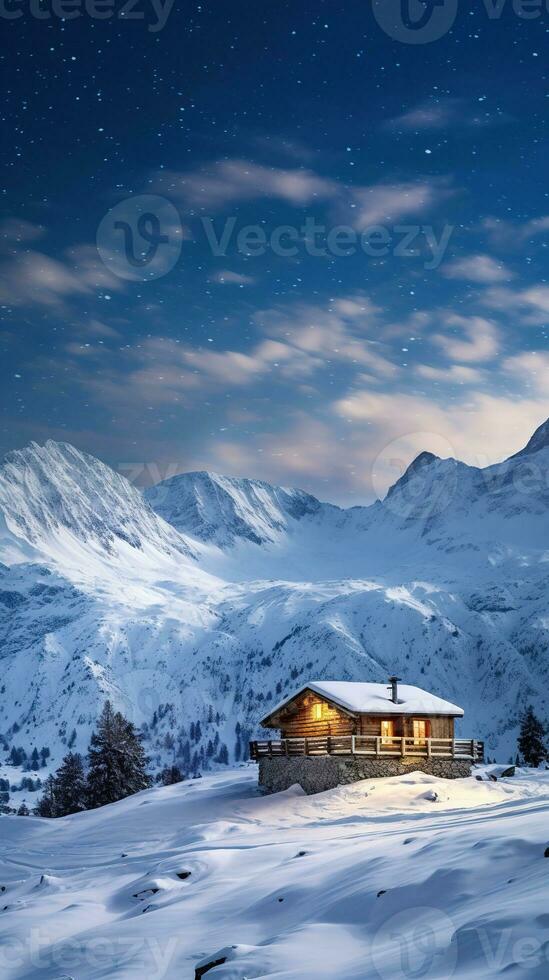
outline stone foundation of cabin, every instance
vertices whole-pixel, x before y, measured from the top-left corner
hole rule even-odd
[[[316,757],[301,756],[289,758],[261,758],[258,763],[259,769],[259,785],[265,793],[281,792],[298,783],[309,796],[342,785],[365,779],[403,775],[415,771],[421,771],[437,777],[451,779],[465,778],[471,775],[472,762],[465,760],[442,759],[411,757],[385,759],[348,757],[320,756]]]

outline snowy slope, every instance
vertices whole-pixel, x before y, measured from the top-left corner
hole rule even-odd
[[[7,745],[49,745],[57,762],[71,740],[83,751],[102,702],[107,695],[144,730],[154,767],[174,758],[185,770],[203,769],[228,756],[238,760],[258,722],[283,696],[309,679],[382,681],[391,673],[465,707],[459,733],[487,739],[488,753],[505,760],[514,752],[519,712],[529,700],[549,719],[547,569],[549,554],[549,450],[546,425],[514,459],[483,470],[423,453],[381,503],[343,510],[298,491],[200,473],[177,476],[142,496],[130,483],[98,461],[66,445],[50,443],[11,454],[0,469],[0,644],[1,673],[0,732]]]
[[[299,490],[277,487],[257,481],[232,479],[208,472],[195,472],[171,478],[146,491],[145,496],[155,511],[175,527],[206,542],[213,542],[223,548],[241,538],[259,545],[277,540],[281,533],[288,530],[292,522],[317,513],[322,506],[317,499]]]
[[[109,555],[115,554],[126,544],[136,551],[152,545],[161,553],[191,555],[192,551],[182,537],[178,537],[144,502],[142,495],[124,478],[96,459],[66,444],[49,441],[43,448],[33,442],[27,449],[8,454],[0,470],[0,510],[3,515],[3,527],[15,537],[41,552],[53,550],[54,544],[63,538],[76,542],[78,547],[89,545]]]
[[[492,782],[473,778],[448,782],[420,773],[377,781],[368,780],[307,798],[297,788],[271,797],[258,798],[253,766],[166,788],[148,791],[103,809],[53,821],[0,816],[0,970],[3,980],[193,980],[196,966],[227,959],[206,974],[209,980],[344,978],[348,980],[449,980],[495,980],[499,978],[546,980],[549,954],[549,861],[544,855],[549,843],[549,773],[517,772],[516,778]]]

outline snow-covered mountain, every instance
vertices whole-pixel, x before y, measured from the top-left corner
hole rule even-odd
[[[60,546],[81,548],[89,546],[100,553],[111,555],[128,546],[135,550],[154,547],[160,554],[192,556],[192,549],[165,524],[144,501],[142,494],[125,479],[101,462],[67,444],[48,441],[43,448],[33,442],[26,450],[9,453],[0,469],[0,509],[5,523],[26,556],[32,547],[39,553],[56,553]]]
[[[240,538],[259,545],[275,541],[282,532],[288,531],[290,522],[317,513],[322,507],[318,500],[300,490],[277,487],[262,482],[245,479],[238,480],[206,472],[185,474],[166,480],[147,491],[145,496],[155,511],[183,533],[190,533],[202,541],[214,543],[222,547],[234,544]]]
[[[205,473],[182,474],[143,494],[109,467],[70,446],[51,442],[10,454],[0,468],[0,732],[7,745],[49,745],[58,759],[69,743],[85,749],[96,715],[107,695],[146,730],[147,749],[155,762],[174,757],[186,769],[242,757],[245,742],[270,703],[310,677],[379,680],[396,671],[407,682],[428,688],[466,708],[461,733],[486,738],[489,754],[507,758],[513,750],[519,711],[529,701],[547,718],[549,620],[547,578],[549,554],[549,423],[544,424],[521,453],[485,470],[422,453],[381,502],[343,510],[300,491]]]

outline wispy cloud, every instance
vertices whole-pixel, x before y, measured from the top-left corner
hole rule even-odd
[[[462,385],[467,384],[476,384],[482,381],[483,375],[478,369],[459,364],[453,364],[442,367],[437,367],[425,364],[418,364],[415,369],[417,375],[427,380],[445,383]]]
[[[492,359],[497,355],[499,347],[499,336],[498,331],[494,323],[482,317],[467,317],[449,314],[446,318],[446,325],[450,328],[456,328],[460,333],[462,337],[449,334],[435,334],[432,338],[433,342],[446,354],[450,361],[467,362],[482,362]]]
[[[0,244],[7,245],[18,245],[23,244],[40,239],[45,235],[45,228],[41,225],[37,225],[28,221],[29,220],[13,217],[9,217],[0,221]]]
[[[461,279],[480,284],[492,284],[508,281],[513,278],[513,273],[501,262],[486,254],[478,254],[457,259],[444,265],[441,271],[446,278]]]
[[[395,378],[401,369],[393,359],[390,348],[365,334],[376,330],[376,309],[363,294],[351,294],[333,300],[324,306],[296,304],[259,311],[253,316],[260,336],[244,350],[194,346],[168,338],[146,338],[139,344],[120,350],[102,365],[101,371],[89,377],[83,376],[81,381],[106,405],[139,405],[162,406],[172,404],[187,404],[197,391],[215,393],[232,388],[248,388],[259,385],[268,377],[270,384],[294,385],[306,382],[322,372],[331,371],[335,365],[340,365],[353,375],[367,371],[373,384]],[[68,354],[89,360],[102,354],[87,339],[72,343]]]
[[[182,203],[187,207],[215,210],[241,201],[258,200],[264,198],[278,199],[297,206],[305,205],[316,199],[329,199],[336,193],[337,183],[330,179],[324,178],[305,168],[285,169],[259,165],[249,161],[236,159],[215,162],[197,172],[181,173],[166,171],[159,172],[154,181],[155,189]]]
[[[549,286],[542,284],[536,284],[524,289],[512,289],[507,287],[497,286],[491,287],[485,291],[480,298],[483,305],[490,309],[506,314],[512,314],[521,325],[528,326],[538,326],[546,324],[549,311]]]
[[[351,206],[354,212],[353,226],[360,229],[375,225],[397,222],[412,215],[425,214],[453,193],[444,182],[437,180],[427,180],[396,184],[380,184],[367,187],[355,187],[350,190]]]
[[[491,242],[496,246],[511,250],[521,248],[525,242],[544,234],[549,230],[549,215],[542,215],[524,222],[513,222],[499,218],[489,217],[484,219],[481,226]]]
[[[522,381],[527,389],[531,389],[546,397],[549,390],[549,352],[544,351],[540,352],[531,351],[516,355],[505,360],[503,366],[505,371]]]
[[[48,310],[65,310],[65,300],[91,294],[94,290],[105,289],[112,291],[121,289],[121,281],[109,273],[92,246],[81,245],[72,249],[60,258],[54,258],[36,251],[19,252],[3,264],[0,288],[0,301],[10,307],[41,307]]]
[[[443,130],[452,127],[464,127],[479,128],[497,125],[510,120],[509,116],[498,108],[490,109],[484,100],[471,104],[464,99],[448,98],[442,98],[427,101],[420,103],[398,116],[391,119],[386,123],[384,128],[397,131],[418,131]]]
[[[215,282],[221,285],[238,285],[240,286],[251,285],[256,281],[254,277],[245,274],[239,273],[229,270],[220,270],[211,277],[211,281]]]
[[[359,229],[386,222],[395,222],[409,216],[425,213],[454,193],[447,178],[427,178],[404,182],[381,182],[370,185],[355,185],[324,177],[307,168],[283,169],[261,165],[245,160],[225,160],[212,163],[199,171],[187,172],[160,171],[150,178],[154,190],[167,196],[185,210],[218,211],[239,203],[266,199],[283,201],[298,208],[315,203],[331,206],[336,217]]]

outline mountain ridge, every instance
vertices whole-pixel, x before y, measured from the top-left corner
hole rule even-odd
[[[0,729],[5,744],[49,744],[59,757],[69,742],[82,751],[106,696],[141,726],[153,765],[175,760],[187,772],[244,757],[246,741],[269,706],[308,678],[383,681],[392,673],[466,708],[462,733],[486,739],[489,754],[512,753],[520,711],[528,700],[547,719],[548,639],[546,567],[549,549],[549,448],[537,441],[534,481],[531,452],[481,470],[455,461],[420,456],[382,501],[363,507],[339,508],[299,490],[201,472],[175,477],[143,494],[106,465],[66,444],[34,445],[11,455],[0,468],[0,655],[3,684]]]
[[[508,458],[512,460],[520,456],[532,455],[548,447],[549,447],[549,418],[537,428],[524,448],[517,453]]]

